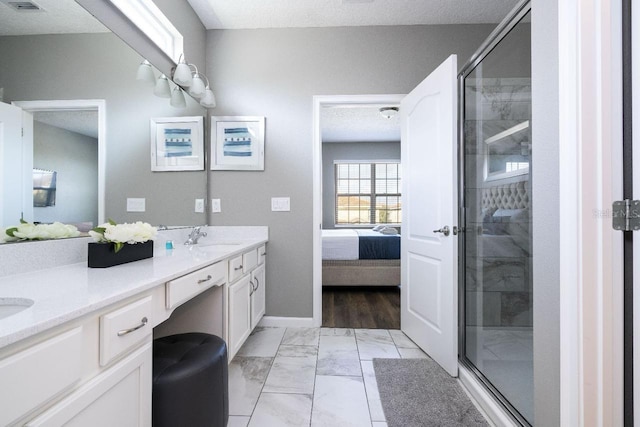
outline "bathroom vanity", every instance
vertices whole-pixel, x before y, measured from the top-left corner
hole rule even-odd
[[[152,342],[154,337],[189,331],[209,332],[223,337],[228,344],[230,361],[265,312],[265,272],[267,227],[252,227],[260,232],[224,240],[211,238],[193,246],[176,245],[174,250],[166,250],[158,244],[153,258],[105,269],[88,269],[85,262],[0,277],[0,306],[9,307],[0,314],[0,350],[0,425],[54,426],[63,425],[77,426],[98,425],[151,426]]]

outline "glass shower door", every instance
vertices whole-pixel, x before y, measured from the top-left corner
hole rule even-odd
[[[533,424],[533,309],[532,253],[531,180],[531,91],[530,10],[526,8],[515,15],[513,20],[504,27],[501,37],[486,45],[476,60],[461,73],[462,111],[462,175],[465,224],[461,253],[464,268],[461,272],[463,308],[462,359],[522,424]]]

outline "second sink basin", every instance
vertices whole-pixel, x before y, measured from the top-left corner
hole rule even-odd
[[[0,298],[0,320],[18,313],[30,307],[34,304],[34,300],[23,298]]]

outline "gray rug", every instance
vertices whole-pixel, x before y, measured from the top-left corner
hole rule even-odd
[[[454,378],[450,377],[439,365],[429,359],[373,359],[373,364],[381,401],[387,421],[388,427],[467,426],[489,426],[485,420]]]

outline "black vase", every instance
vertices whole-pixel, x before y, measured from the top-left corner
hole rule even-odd
[[[116,254],[114,243],[89,243],[88,252],[88,267],[93,268],[104,268],[131,262],[153,257],[153,240],[146,241],[148,242],[133,244],[125,244]]]

